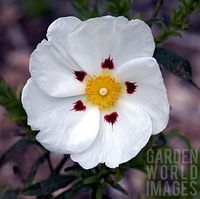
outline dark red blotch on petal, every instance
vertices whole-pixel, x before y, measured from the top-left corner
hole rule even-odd
[[[87,74],[85,71],[74,71],[74,73],[76,77],[76,79],[82,82]]]
[[[127,90],[128,95],[129,94],[133,94],[135,92],[137,87],[136,82],[132,82],[126,81],[125,83]]]
[[[81,100],[80,100],[76,102],[75,101],[74,106],[72,110],[77,111],[85,111],[86,109],[86,107]]]
[[[114,68],[114,64],[113,59],[111,59],[110,55],[108,58],[103,61],[105,62],[102,62],[101,67],[104,69],[110,69],[110,70]]]
[[[111,124],[113,125],[117,120],[118,116],[118,113],[117,112],[113,112],[113,113],[105,115],[104,117],[105,121],[106,121]]]

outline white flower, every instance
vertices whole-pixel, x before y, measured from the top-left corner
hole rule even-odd
[[[162,131],[167,125],[169,114],[169,106],[167,98],[166,91],[158,64],[152,56],[155,48],[155,44],[153,38],[150,28],[141,20],[133,20],[129,21],[123,17],[117,17],[105,16],[82,21],[74,17],[68,17],[60,18],[53,22],[48,29],[47,34],[48,41],[44,40],[40,43],[32,54],[30,60],[30,69],[31,77],[28,81],[23,90],[22,99],[23,106],[27,113],[28,117],[28,124],[35,130],[40,130],[36,138],[44,147],[53,152],[63,154],[70,154],[72,159],[80,164],[83,168],[87,169],[95,167],[99,163],[104,163],[109,167],[114,168],[136,156],[139,152],[146,144],[152,134],[156,134]]]

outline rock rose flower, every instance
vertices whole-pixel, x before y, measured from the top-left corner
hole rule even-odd
[[[150,29],[142,20],[133,20],[129,21],[123,17],[104,16],[104,17],[93,18],[82,22],[75,17],[67,17],[59,18],[50,25],[47,32],[47,40],[43,40],[32,54],[30,60],[30,69],[31,77],[28,81],[23,90],[22,99],[23,106],[27,113],[28,117],[28,123],[32,129],[39,131],[36,138],[44,147],[50,151],[61,154],[70,154],[72,159],[80,164],[83,168],[87,169],[95,167],[99,163],[105,163],[109,168],[114,168],[136,156],[139,152],[146,144],[152,134],[156,134],[162,131],[167,125],[169,114],[169,106],[165,88],[160,70],[156,60],[152,57],[155,47],[154,40]]]

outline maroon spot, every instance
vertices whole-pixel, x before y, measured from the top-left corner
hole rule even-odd
[[[128,95],[129,94],[133,94],[135,92],[137,87],[136,82],[132,82],[126,81],[125,83],[127,90]]]
[[[105,115],[104,118],[108,123],[112,124],[113,127],[113,124],[117,121],[118,113],[117,112],[113,112],[113,113]]]
[[[101,67],[104,69],[113,69],[114,68],[114,64],[113,59],[111,59],[110,55],[108,58],[103,61],[105,62],[102,62]]]
[[[82,82],[87,74],[85,71],[74,71],[74,73],[76,77],[76,79]]]
[[[85,111],[86,109],[86,107],[81,100],[80,100],[76,102],[75,101],[74,106],[72,110],[77,111]]]

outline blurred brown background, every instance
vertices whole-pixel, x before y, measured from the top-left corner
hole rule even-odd
[[[0,72],[8,83],[12,87],[14,91],[19,92],[29,77],[28,64],[30,55],[37,45],[45,36],[47,28],[52,21],[61,16],[75,15],[73,9],[67,0],[55,0],[39,1],[39,4],[32,0],[21,0],[17,1],[1,0],[0,3]],[[188,135],[192,142],[194,147],[200,148],[200,92],[195,88],[183,80],[173,75],[168,72],[164,71],[164,75],[171,107],[171,116],[168,129],[175,128],[179,128]],[[190,29],[182,34],[182,38],[177,37],[167,40],[164,45],[167,48],[171,49],[189,60],[192,65],[194,81],[200,88],[200,13],[197,12],[187,19],[190,21]],[[25,151],[18,153],[16,157],[6,164],[0,171],[0,187],[6,185],[15,188],[23,186],[23,182],[27,175],[31,165],[41,152],[38,148],[30,147]],[[0,156],[15,142],[21,138],[17,135],[23,131],[11,121],[7,119],[5,109],[0,106]],[[142,181],[141,174],[137,172],[128,172],[122,183],[129,189],[132,197],[134,197],[135,191],[142,191],[141,185]],[[132,12],[141,11],[141,16],[143,20],[148,19],[151,15],[153,7],[156,1],[144,0],[142,1],[136,0],[135,5]],[[172,0],[164,1],[160,16],[168,20],[171,11],[176,5],[176,1]],[[44,163],[37,174],[37,180],[47,177],[49,172]],[[60,157],[54,154],[51,157],[55,165]],[[124,198],[117,193],[113,193],[118,198]],[[155,34],[158,29],[154,26],[153,30]]]

